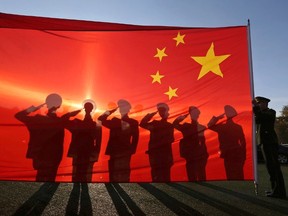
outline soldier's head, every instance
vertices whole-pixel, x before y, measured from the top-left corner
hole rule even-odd
[[[121,99],[117,102],[119,109],[119,113],[120,111],[121,116],[123,116],[129,113],[131,108],[131,105],[127,100]]]
[[[267,98],[261,96],[257,96],[256,98],[255,96],[254,102],[255,102],[257,106],[259,106],[261,110],[266,109],[268,108],[268,104],[271,100]]]
[[[197,107],[193,106],[190,106],[188,112],[189,110],[190,117],[191,119],[197,121],[200,115],[200,111]]]
[[[60,109],[61,103],[62,105],[62,100],[61,96],[55,93],[51,93],[53,94],[49,94],[46,98],[46,101],[45,102],[50,113],[51,112],[56,111],[59,107]]]
[[[86,102],[84,105],[85,112],[87,113],[91,113],[94,108],[93,104],[90,102]]]
[[[157,105],[157,109],[159,114],[161,118],[167,119],[169,115],[169,106],[165,103],[158,103]]]
[[[237,112],[234,107],[233,107],[229,105],[225,105],[224,107],[224,111],[227,118],[232,118],[236,116],[237,114]]]

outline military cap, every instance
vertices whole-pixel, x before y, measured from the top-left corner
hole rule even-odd
[[[166,110],[167,111],[169,111],[169,106],[165,103],[158,103],[157,105],[157,109],[161,108],[160,109],[162,108]]]
[[[258,97],[255,97],[255,101],[258,103],[261,102],[265,102],[269,103],[270,101],[270,99],[260,96],[256,96]]]

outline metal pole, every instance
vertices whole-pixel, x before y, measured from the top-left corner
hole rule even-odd
[[[256,128],[255,124],[255,120],[254,115],[252,115],[253,119],[252,120],[252,141],[253,159],[253,166],[254,178],[254,182],[255,194],[258,195],[258,180],[257,161],[257,152],[255,134]],[[254,91],[253,69],[252,58],[251,37],[250,26],[250,21],[248,18],[248,29],[247,34],[248,40],[248,44],[249,54],[248,52],[250,71],[250,80],[251,94],[252,100],[255,96]]]

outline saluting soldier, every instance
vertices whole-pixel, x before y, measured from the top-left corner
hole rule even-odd
[[[102,125],[110,130],[109,138],[105,154],[111,156],[108,163],[109,173],[109,178],[110,182],[129,182],[131,170],[130,165],[132,155],[136,153],[136,149],[138,144],[139,134],[138,121],[129,117],[129,113],[131,108],[131,104],[127,100],[121,99],[117,102],[118,108],[108,111],[107,111],[97,118],[102,122]],[[107,118],[119,108],[121,118],[114,117],[111,119]]]
[[[173,125],[169,122],[167,120],[169,116],[169,106],[165,103],[157,103],[157,111],[152,113],[148,113],[141,121],[139,126],[145,129],[150,131],[150,138],[148,146],[148,150],[146,152],[149,156],[149,160],[151,168],[151,174],[153,182],[167,182],[171,181],[171,176],[170,174],[173,163],[172,144],[174,141],[174,130]],[[161,118],[160,120],[152,120],[153,116],[158,112]]]
[[[266,196],[271,197],[282,198],[286,198],[286,191],[283,176],[278,158],[278,140],[277,135],[274,129],[274,125],[276,117],[276,112],[268,107],[268,103],[270,102],[270,99],[263,97],[259,96],[252,100],[253,106],[253,110],[255,115],[255,119],[257,126],[257,137],[260,139],[256,139],[258,143],[257,144],[261,145],[263,155],[265,159],[267,170],[270,176],[271,188],[272,190],[266,192]]]
[[[62,159],[63,152],[64,136],[64,128],[63,119],[57,116],[56,111],[60,107],[62,103],[62,99],[60,95],[54,93],[47,96],[45,103],[42,104],[36,107],[32,106],[19,112],[15,114],[15,118],[24,123],[28,129],[30,137],[29,140],[27,153],[26,158],[32,159],[33,163],[33,167],[37,172],[36,177],[36,181],[50,182],[54,182],[56,178],[58,168]],[[46,115],[34,114],[39,109],[46,104],[48,111]]]

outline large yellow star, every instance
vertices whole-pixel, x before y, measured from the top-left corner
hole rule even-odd
[[[173,97],[178,97],[178,94],[177,96],[176,91],[179,89],[177,88],[173,88],[175,89],[171,88],[171,86],[169,86],[169,88],[168,92],[163,93],[169,96],[169,100]]]
[[[185,35],[186,34],[182,35],[180,33],[179,31],[177,35],[174,39],[173,37],[173,40],[176,40],[176,46],[177,46],[181,43],[185,44],[184,39]]]
[[[158,70],[157,73],[154,75],[149,75],[153,78],[152,83],[153,83],[157,82],[161,84],[161,80],[164,76],[165,75],[161,75]]]
[[[158,57],[161,63],[163,57],[166,57],[167,55],[165,52],[166,48],[167,47],[164,48],[161,50],[157,48],[157,54],[153,57]]]
[[[212,72],[217,75],[223,78],[223,73],[222,73],[219,65],[222,62],[230,56],[230,54],[225,55],[215,56],[214,49],[214,44],[212,43],[208,51],[207,52],[206,56],[200,57],[190,57],[193,59],[198,63],[202,65],[202,67],[198,77],[198,80],[207,74],[207,73]]]

